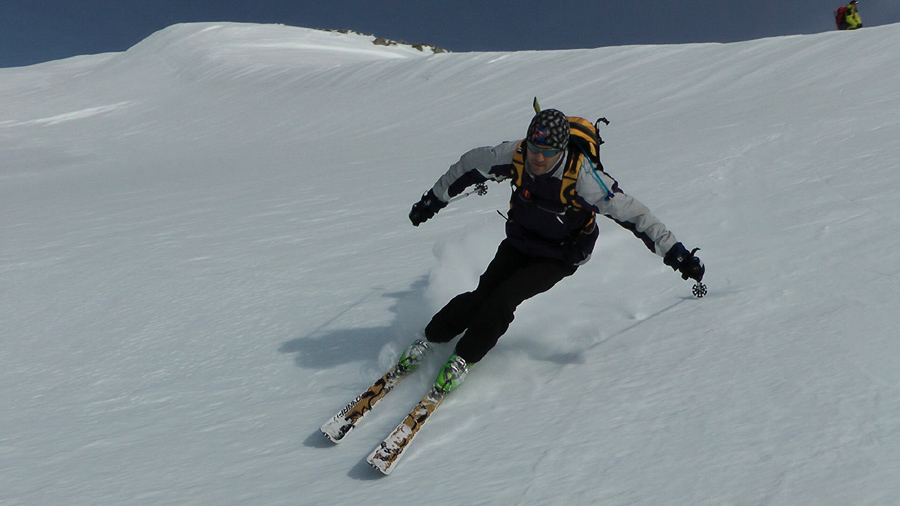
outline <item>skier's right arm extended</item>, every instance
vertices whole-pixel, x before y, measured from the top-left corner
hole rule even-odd
[[[488,180],[499,181],[509,178],[512,174],[512,161],[518,142],[503,142],[499,146],[475,148],[467,152],[441,176],[431,189],[425,193],[422,197],[412,208],[408,216],[415,227],[431,218],[441,209],[446,206],[450,199],[461,193],[468,187]]]

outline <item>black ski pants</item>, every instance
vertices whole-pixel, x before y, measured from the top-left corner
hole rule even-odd
[[[439,343],[448,342],[461,333],[466,332],[456,345],[456,353],[470,365],[480,361],[506,331],[514,318],[514,311],[523,301],[548,290],[558,282],[576,271],[577,266],[553,259],[526,255],[514,247],[507,239],[500,244],[495,256],[480,278],[476,289],[456,296],[435,315],[425,329],[425,335],[428,341]]]

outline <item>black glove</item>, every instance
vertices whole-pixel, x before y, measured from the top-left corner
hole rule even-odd
[[[667,253],[664,258],[664,263],[681,273],[683,280],[692,279],[700,283],[705,273],[705,267],[703,263],[695,254],[698,248],[688,252],[681,242],[677,242]]]
[[[409,214],[409,218],[413,225],[417,226],[431,218],[441,209],[445,207],[447,203],[442,201],[435,196],[431,189],[422,196],[419,202],[414,204]]]

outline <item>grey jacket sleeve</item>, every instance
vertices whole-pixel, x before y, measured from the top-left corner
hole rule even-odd
[[[674,234],[658,219],[651,212],[648,207],[635,198],[619,191],[614,192],[610,189],[618,189],[616,181],[605,172],[595,171],[589,166],[584,166],[580,172],[575,191],[596,208],[597,213],[609,217],[641,239],[649,249],[661,257],[665,257],[666,253],[678,242]]]
[[[463,192],[468,186],[489,180],[500,181],[512,177],[512,161],[518,142],[511,141],[492,147],[482,147],[473,149],[462,155],[458,162],[452,165],[444,175],[439,178],[432,188],[435,196],[444,202],[448,202],[451,198]]]

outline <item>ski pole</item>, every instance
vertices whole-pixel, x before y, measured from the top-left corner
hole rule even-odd
[[[467,192],[459,195],[450,199],[448,203],[456,201],[462,199],[476,193],[479,196],[487,195],[486,194],[488,190],[486,183],[479,183],[475,185],[474,189]]]

